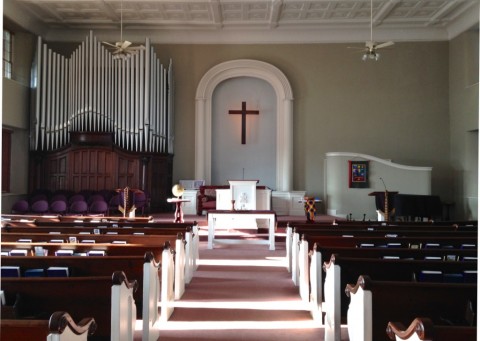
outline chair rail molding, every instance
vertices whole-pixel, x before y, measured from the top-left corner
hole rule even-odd
[[[212,140],[212,99],[215,88],[223,81],[231,78],[242,77],[252,77],[264,80],[272,86],[276,94],[277,112],[277,135],[276,139],[277,173],[276,181],[277,191],[291,191],[293,182],[293,96],[290,84],[283,72],[273,65],[261,61],[245,59],[224,62],[213,67],[202,77],[197,88],[196,96],[195,119],[196,126],[195,135],[195,178],[205,179],[207,184],[211,184]]]

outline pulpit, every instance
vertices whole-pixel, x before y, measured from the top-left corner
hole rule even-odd
[[[229,180],[232,205],[234,205],[235,210],[257,210],[256,197],[256,187],[259,180]]]
[[[216,210],[232,210],[232,200],[235,200],[234,207],[235,210],[271,210],[271,196],[272,190],[265,186],[257,186],[258,180],[230,180],[230,189],[222,188],[216,189]]]

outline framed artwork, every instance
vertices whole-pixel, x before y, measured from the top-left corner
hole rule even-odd
[[[369,161],[353,161],[349,160],[349,188],[369,188],[368,177],[368,169]]]

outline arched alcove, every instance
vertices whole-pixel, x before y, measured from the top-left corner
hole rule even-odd
[[[277,191],[291,191],[293,182],[293,97],[291,87],[288,80],[280,70],[271,64],[259,61],[242,59],[225,62],[211,68],[202,78],[197,88],[196,97],[195,120],[196,124],[195,143],[195,179],[205,179],[207,183],[211,184],[212,140],[212,99],[214,91],[218,84],[227,79],[238,77],[253,77],[263,79],[273,87],[276,96],[277,108],[277,151],[276,165],[277,177]]]

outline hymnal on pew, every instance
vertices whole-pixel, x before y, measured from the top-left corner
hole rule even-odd
[[[74,250],[57,250],[55,253],[56,256],[72,256],[74,254]]]
[[[88,252],[88,256],[105,256],[105,251],[101,250],[92,250]]]
[[[25,270],[24,275],[24,277],[43,277],[45,276],[45,272],[44,269],[38,268],[36,269],[29,269]]]
[[[27,256],[29,250],[21,249],[14,249],[16,250],[11,250],[9,253],[10,256]]]
[[[47,269],[47,276],[50,277],[69,277],[69,271],[68,267],[50,267],[48,268]]]
[[[1,266],[1,277],[20,277],[20,267],[18,266]]]

